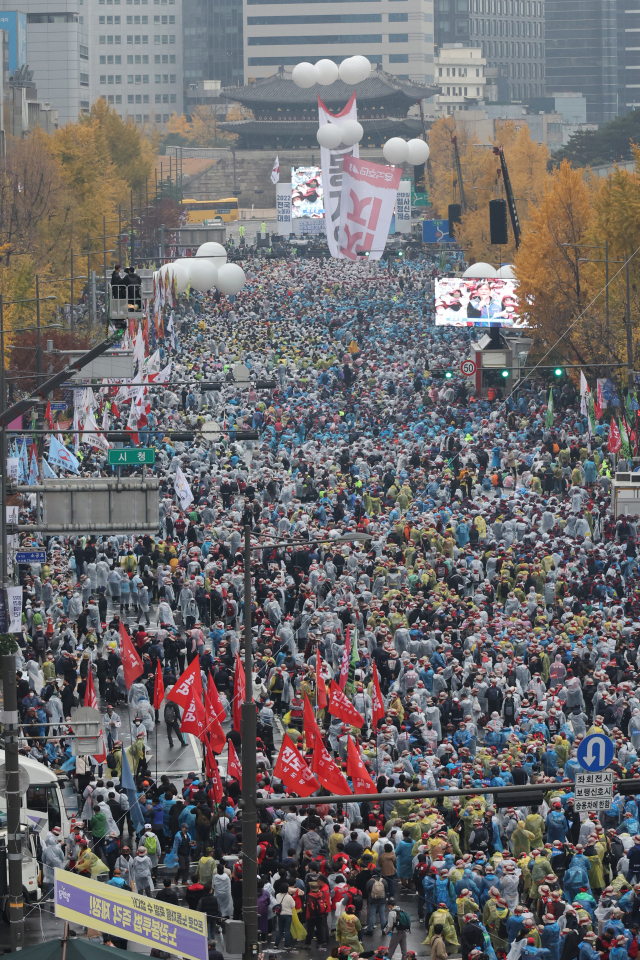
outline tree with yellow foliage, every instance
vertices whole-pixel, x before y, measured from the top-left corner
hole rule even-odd
[[[536,340],[536,354],[544,357],[560,339],[558,355],[575,363],[608,362],[605,341],[604,302],[599,301],[584,313],[599,285],[590,266],[579,261],[590,253],[578,245],[592,242],[594,226],[593,189],[582,170],[573,169],[565,160],[545,181],[537,203],[530,204],[529,219],[515,263],[523,319],[527,322]]]

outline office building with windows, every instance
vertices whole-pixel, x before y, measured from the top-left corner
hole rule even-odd
[[[435,41],[438,49],[449,43],[463,43],[480,48],[488,69],[496,72],[499,101],[519,101],[545,94],[545,0],[435,0]],[[558,0],[560,6],[566,1]]]
[[[90,105],[90,66],[86,14],[88,0],[9,0],[0,11],[0,28],[10,31],[10,72],[23,65],[18,61],[23,58],[26,45],[26,57],[40,101],[50,103],[52,108],[58,111],[58,125],[76,121],[80,113],[89,111]],[[26,39],[23,31],[26,24]]]
[[[243,0],[183,0],[184,72],[185,87],[208,80],[220,81],[221,86],[242,86],[244,82],[243,35]]]
[[[433,83],[434,71],[433,0],[353,0],[349,4],[339,0],[244,0],[244,69],[245,83],[274,74],[280,65],[290,68],[302,60],[313,62],[323,58],[329,58],[339,62],[349,56],[362,55],[391,75],[421,83]]]
[[[107,100],[124,120],[131,119],[136,123],[163,127],[174,112],[182,113],[182,0],[83,0],[88,5],[89,35],[92,54],[91,91],[92,100],[101,97]]]

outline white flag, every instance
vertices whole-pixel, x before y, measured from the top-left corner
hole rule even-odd
[[[279,182],[280,173],[279,158],[277,155],[273,167],[271,174],[271,180],[274,185]]]
[[[584,416],[588,416],[588,402],[587,398],[589,393],[589,388],[583,371],[581,369],[580,376],[580,408],[581,412]]]
[[[193,501],[194,498],[188,483],[180,467],[178,467],[175,474],[174,489],[180,503],[182,509],[184,512]]]
[[[170,377],[172,365],[170,361],[158,374],[155,381],[157,383],[167,383]]]

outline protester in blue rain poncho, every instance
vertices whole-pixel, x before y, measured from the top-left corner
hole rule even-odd
[[[552,842],[555,840],[565,841],[568,835],[568,824],[562,808],[561,800],[554,800],[552,804],[552,809],[548,815],[546,820],[547,836],[547,842]]]

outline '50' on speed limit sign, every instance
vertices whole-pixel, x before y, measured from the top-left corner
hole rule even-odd
[[[473,360],[468,359],[461,362],[460,369],[463,375],[469,377],[475,374],[476,370],[476,364]]]

